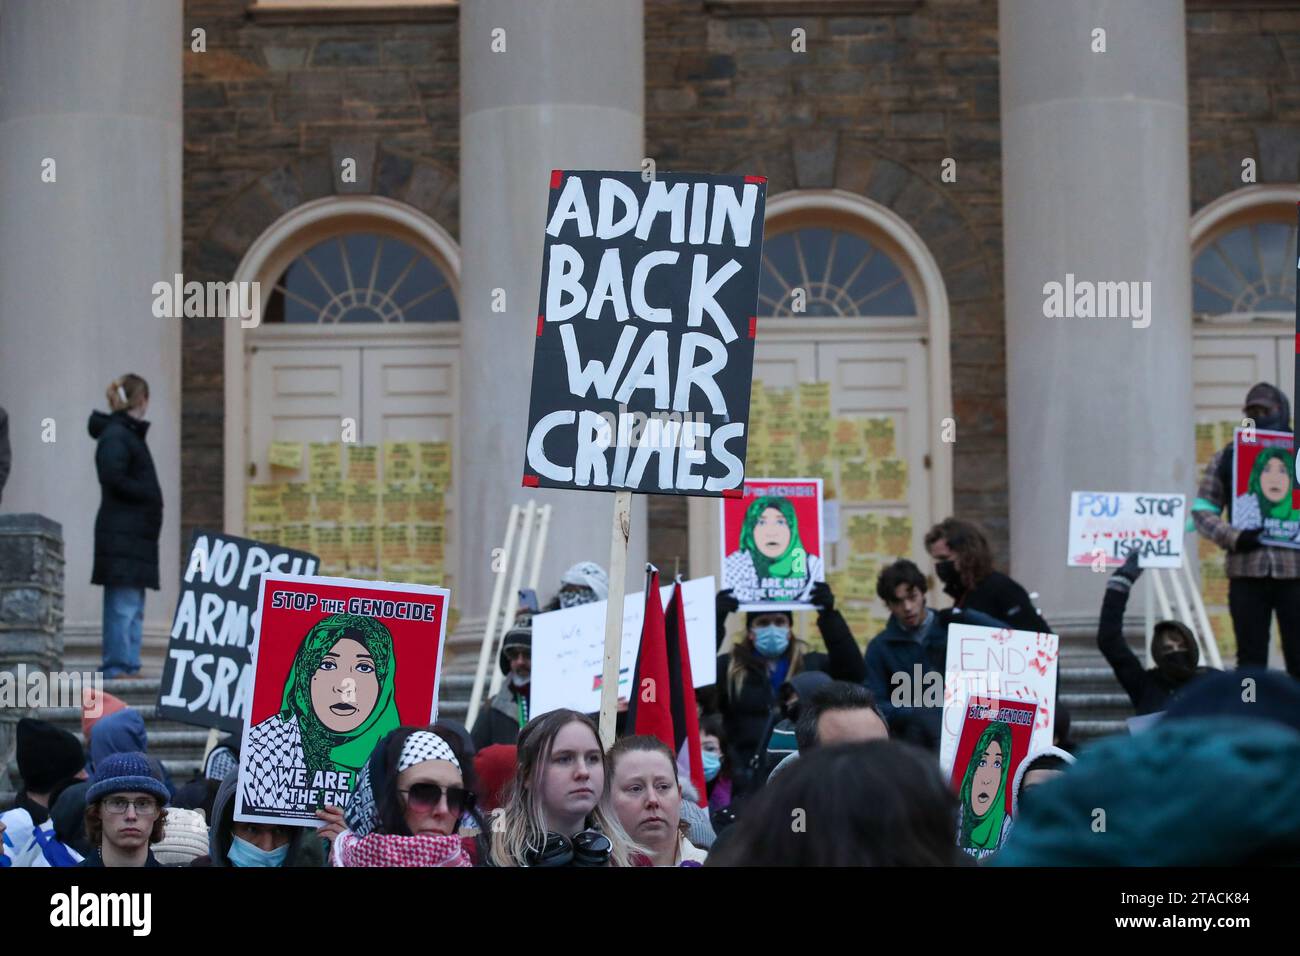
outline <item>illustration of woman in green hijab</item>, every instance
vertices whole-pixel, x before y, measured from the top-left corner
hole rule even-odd
[[[741,604],[763,601],[806,601],[810,598],[813,584],[823,578],[823,563],[821,558],[806,551],[800,539],[797,517],[792,503],[785,497],[763,496],[754,500],[747,509],[740,533],[738,550],[726,555],[724,579]]]
[[[312,814],[315,808],[330,802],[328,790],[349,792],[378,741],[401,724],[395,698],[395,662],[392,635],[384,625],[372,618],[348,614],[335,614],[321,620],[308,631],[297,651],[285,681],[280,710],[248,730],[250,778],[244,786],[244,809],[251,812]],[[283,769],[305,770],[306,789],[284,781]],[[317,784],[319,772],[336,772],[333,786]],[[318,791],[312,806],[302,793],[303,789]]]
[[[1245,529],[1264,527],[1269,537],[1295,538],[1300,530],[1300,513],[1292,509],[1292,489],[1294,482],[1291,469],[1289,452],[1285,448],[1269,447],[1261,450],[1253,464],[1245,492],[1235,498],[1231,513],[1233,527]],[[1277,522],[1297,522],[1288,526],[1280,526]]]
[[[965,772],[959,795],[958,846],[975,857],[987,856],[998,849],[1010,827],[1011,820],[1006,811],[1006,796],[1011,758],[1012,734],[1010,726],[1003,721],[993,721],[987,726],[978,739]]]

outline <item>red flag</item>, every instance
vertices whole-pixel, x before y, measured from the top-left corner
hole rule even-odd
[[[697,793],[697,801],[701,807],[707,806],[707,788],[703,767],[698,709],[695,695],[685,620],[682,582],[678,576],[670,601],[666,627],[670,675],[672,675],[672,710],[676,732],[675,739],[676,752],[680,755],[684,750],[687,756],[691,781]]]
[[[657,737],[676,752],[674,724],[671,708],[670,679],[664,614],[661,599],[657,568],[648,565],[643,626],[629,699],[627,725],[634,734],[645,734]]]
[[[653,735],[667,745],[679,759],[684,755],[701,806],[707,805],[706,783],[704,778],[697,705],[693,685],[680,579],[676,583],[665,616],[657,570],[648,565],[644,619],[626,722],[630,733]]]

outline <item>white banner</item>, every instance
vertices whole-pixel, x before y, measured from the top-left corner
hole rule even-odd
[[[599,711],[603,665],[606,600],[533,616],[530,718],[563,707],[590,714]],[[683,582],[683,601],[693,681],[695,687],[711,686],[716,680],[715,579],[711,576]],[[625,595],[621,660],[619,671],[619,700],[627,700],[641,636],[645,604],[645,592]],[[661,587],[661,600],[666,604],[672,592],[672,584]]]
[[[1136,551],[1142,568],[1180,568],[1183,563],[1183,546],[1187,513],[1183,494],[1086,492],[1076,491],[1071,496],[1067,564],[1071,567],[1116,567],[1123,564],[1130,552]]]

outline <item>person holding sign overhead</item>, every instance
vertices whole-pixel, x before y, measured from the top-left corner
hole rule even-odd
[[[1229,582],[1229,607],[1238,648],[1237,667],[1268,667],[1271,620],[1276,612],[1288,674],[1300,680],[1300,549],[1263,544],[1263,517],[1275,509],[1291,512],[1290,494],[1278,494],[1279,479],[1265,472],[1277,459],[1262,464],[1245,496],[1262,523],[1253,527],[1242,524],[1235,510],[1228,522],[1220,515],[1234,498],[1233,443],[1217,452],[1205,470],[1191,512],[1198,531],[1227,551],[1225,569]],[[1291,431],[1290,406],[1287,397],[1272,384],[1260,383],[1249,389],[1242,413],[1254,423],[1255,430]],[[1285,458],[1279,464],[1289,472]]]
[[[723,715],[726,732],[731,741],[730,765],[733,769],[733,798],[759,785],[752,777],[751,759],[766,742],[765,735],[780,704],[779,688],[803,671],[826,671],[833,679],[861,683],[867,678],[862,655],[847,622],[834,607],[834,596],[828,583],[819,581],[810,588],[809,601],[819,608],[817,624],[828,652],[805,654],[802,643],[792,634],[793,616],[786,610],[747,611],[744,635],[717,658],[716,709]],[[720,650],[726,638],[725,618],[741,604],[731,588],[719,592],[716,599],[716,634]]]
[[[1131,553],[1123,566],[1110,576],[1103,601],[1098,632],[1098,645],[1133,704],[1137,715],[1143,715],[1163,711],[1170,700],[1194,678],[1213,670],[1199,665],[1199,648],[1192,633],[1181,621],[1165,620],[1154,624],[1151,653],[1155,666],[1146,670],[1123,637],[1123,618],[1131,587],[1143,573],[1136,553]]]

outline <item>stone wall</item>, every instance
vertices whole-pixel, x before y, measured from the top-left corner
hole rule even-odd
[[[895,211],[919,233],[941,268],[951,306],[951,364],[956,422],[954,505],[956,513],[985,525],[1003,566],[1007,563],[1007,481],[1005,369],[1003,330],[1000,142],[996,5],[947,0],[930,0],[903,14],[800,17],[793,2],[790,16],[729,16],[694,0],[648,0],[646,26],[646,150],[661,169],[732,171],[767,175],[769,198],[789,189],[833,188],[867,196]],[[675,554],[685,554],[685,502],[657,497],[651,501],[650,522],[667,531],[654,541],[650,560],[669,566]],[[941,162],[949,156],[957,161],[957,182],[941,182]],[[792,30],[806,30],[806,53],[792,51]]]
[[[458,235],[459,93],[458,27],[454,18],[401,23],[259,22],[246,17],[247,0],[185,0],[186,36],[198,27],[206,31],[207,53],[186,53],[184,84],[184,270],[187,280],[229,280],[251,243],[283,213],[309,200],[344,192],[374,193],[398,199],[426,212],[454,236]],[[223,527],[223,320],[184,319],[183,390],[182,543],[196,526]],[[340,158],[357,158],[358,182],[339,183]]]
[[[1190,155],[1193,212],[1224,194],[1250,184],[1242,181],[1242,159],[1255,158],[1257,183],[1295,183],[1300,181],[1300,89],[1295,81],[1300,67],[1300,2],[1293,10],[1217,9],[1225,4],[1199,4],[1187,11],[1187,40]]]
[[[61,668],[63,653],[64,556],[62,527],[56,522],[39,514],[0,514],[0,672],[21,673],[18,666],[25,665],[28,672],[39,670],[47,673]],[[26,710],[8,706],[0,706],[0,789],[4,789],[4,778],[14,747],[14,727]]]

